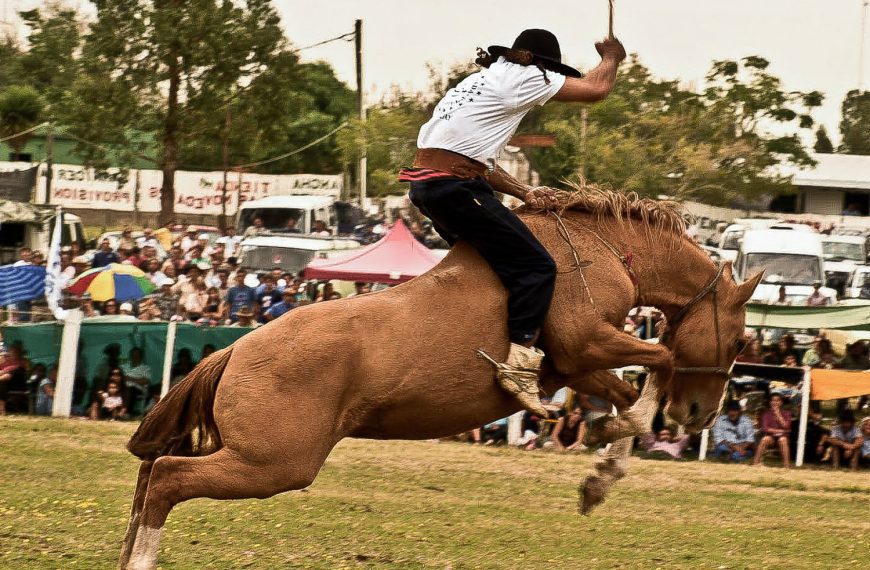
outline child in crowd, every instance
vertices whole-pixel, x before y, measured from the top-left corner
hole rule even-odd
[[[839,415],[839,423],[832,428],[830,435],[824,436],[818,445],[817,453],[821,453],[826,444],[830,450],[833,469],[838,469],[842,461],[847,461],[851,470],[857,470],[859,459],[864,440],[861,430],[857,428],[853,412],[847,409]]]
[[[126,407],[123,399],[121,386],[118,382],[110,381],[106,391],[98,393],[99,407],[99,415],[100,419],[120,420],[126,418]]]
[[[36,392],[35,413],[39,415],[52,415],[53,407],[53,403],[58,369],[56,365],[50,368],[48,375],[40,379]]]

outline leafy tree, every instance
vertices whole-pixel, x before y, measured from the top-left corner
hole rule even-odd
[[[349,97],[345,87],[332,102],[328,93],[300,88],[300,81],[322,82],[317,88],[323,89],[323,74],[331,75],[323,65],[301,67],[281,29],[280,18],[268,0],[102,0],[96,3],[97,17],[84,38],[80,62],[82,72],[74,83],[64,116],[74,135],[133,153],[142,152],[152,139],[159,147],[158,167],[163,171],[160,221],[164,223],[172,219],[174,202],[174,172],[179,168],[220,168],[224,138],[231,144],[233,159],[259,158],[279,145],[287,144],[337,122],[334,113],[340,113]],[[106,157],[103,150],[93,147],[80,149],[94,162]],[[292,160],[272,166],[277,169],[294,164]],[[230,129],[226,128],[226,116],[230,116]]]
[[[839,151],[848,154],[857,154],[866,155],[870,154],[870,91],[851,90],[847,94],[842,105],[842,118],[840,124],[840,131],[842,135],[842,143]]]
[[[0,137],[8,137],[26,130],[36,125],[41,121],[45,103],[42,97],[36,89],[30,86],[22,85],[13,85],[0,92]],[[9,145],[14,149],[16,153],[20,153],[31,134],[24,134],[8,140]]]
[[[21,12],[18,14],[29,29],[27,50],[21,54],[16,63],[19,81],[25,81],[44,95],[49,104],[53,105],[60,102],[72,85],[78,70],[76,59],[76,53],[81,44],[81,34],[82,24],[76,11],[57,3],[50,3],[44,8]]]
[[[834,147],[828,136],[824,125],[820,125],[816,133],[816,141],[814,145],[814,151],[817,153],[829,154],[834,152]]]

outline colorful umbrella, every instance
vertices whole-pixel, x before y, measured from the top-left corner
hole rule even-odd
[[[112,263],[107,266],[88,270],[84,272],[68,286],[68,291],[75,295],[81,295],[88,292],[95,301],[104,301],[115,298],[119,302],[139,299],[154,290],[154,286],[144,272],[132,265]]]

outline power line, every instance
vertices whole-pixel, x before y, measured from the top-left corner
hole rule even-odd
[[[337,132],[347,127],[350,123],[344,122],[330,132],[303,146],[287,153],[268,159],[251,163],[237,165],[231,168],[236,169],[243,169],[262,165],[281,160],[304,151],[325,140]]]
[[[340,40],[344,40],[348,41],[355,36],[355,32],[350,32],[325,40],[312,44],[292,50],[291,53],[297,53],[309,49],[330,43],[336,41]]]
[[[47,121],[42,123],[18,133],[13,134],[3,138],[0,138],[0,142],[5,142],[12,139],[28,134],[44,126],[48,125]]]

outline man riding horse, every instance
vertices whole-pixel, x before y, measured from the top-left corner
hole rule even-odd
[[[434,109],[433,116],[420,130],[414,168],[402,170],[400,180],[410,182],[410,200],[431,220],[439,234],[452,245],[460,239],[473,246],[494,270],[509,293],[508,318],[510,350],[505,363],[498,364],[497,383],[530,411],[547,415],[540,401],[538,378],[543,352],[534,347],[553,295],[557,267],[552,257],[517,215],[494,197],[494,189],[520,199],[533,208],[544,209],[557,204],[552,189],[529,189],[495,164],[500,154],[528,111],[551,100],[589,103],[603,100],[614,87],[618,64],[627,56],[620,41],[612,37],[594,44],[603,61],[583,78],[580,72],[562,63],[559,42],[550,31],[528,28],[517,37],[511,48],[490,45],[488,53],[479,49],[477,63],[486,68],[466,78],[447,93]]]

